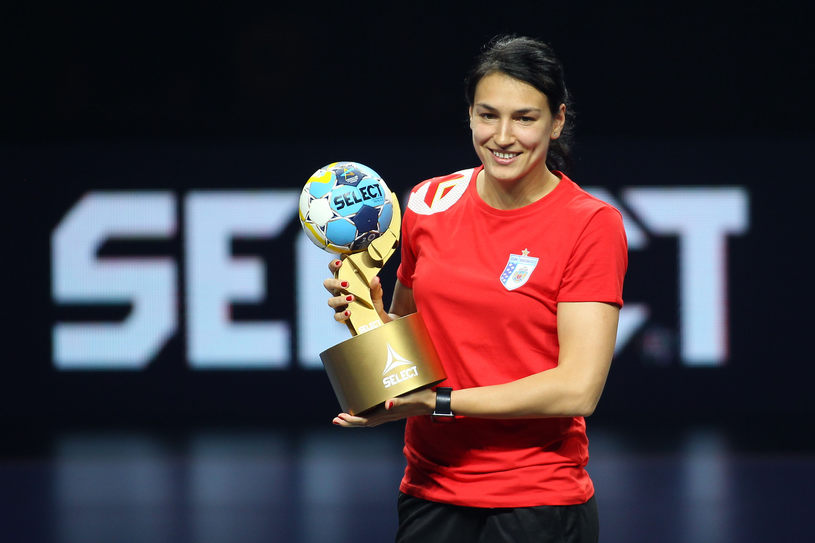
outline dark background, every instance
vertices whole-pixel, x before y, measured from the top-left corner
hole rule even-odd
[[[395,529],[395,492],[404,465],[399,424],[358,432],[341,431],[329,423],[339,407],[322,370],[302,370],[294,360],[287,370],[194,371],[187,365],[184,333],[174,335],[144,371],[57,371],[52,361],[51,330],[57,321],[124,318],[129,307],[59,306],[52,299],[50,241],[53,230],[82,196],[91,191],[171,191],[179,202],[193,190],[299,189],[315,169],[334,160],[353,160],[372,166],[401,195],[422,179],[477,165],[466,122],[462,77],[481,44],[499,32],[525,33],[549,41],[565,62],[578,138],[571,177],[584,186],[605,187],[623,204],[626,187],[743,187],[749,198],[749,230],[727,240],[729,359],[721,367],[687,367],[678,355],[678,238],[650,235],[647,249],[631,251],[625,303],[649,305],[650,320],[616,357],[601,403],[588,424],[604,542],[729,543],[808,540],[814,476],[811,329],[811,160],[815,146],[812,11],[805,2],[733,2],[368,2],[247,4],[6,2],[0,8],[0,175],[2,186],[3,352],[0,385],[0,532],[3,540],[56,543],[121,542],[377,542],[390,540]],[[300,227],[294,220],[277,240],[235,240],[232,253],[264,258],[269,273],[264,303],[232,306],[235,319],[292,319],[296,311],[292,242]],[[167,240],[110,240],[99,256],[170,256],[179,265],[179,328],[184,330],[182,232]],[[386,285],[393,284],[394,260],[381,273]],[[645,347],[650,337],[665,352]]]
[[[813,144],[813,55],[809,10],[802,4],[753,1],[738,3],[517,3],[351,3],[346,6],[312,4],[202,8],[194,5],[79,6],[71,4],[12,3],[3,8],[0,157],[5,193],[6,353],[2,419],[12,427],[55,428],[96,425],[238,424],[329,421],[337,406],[323,373],[292,368],[288,371],[191,371],[185,364],[183,335],[177,334],[144,372],[57,372],[51,362],[50,333],[55,321],[88,318],[75,308],[58,307],[51,299],[49,241],[52,230],[81,195],[92,190],[172,190],[179,196],[192,189],[298,188],[317,167],[334,160],[354,160],[374,166],[399,194],[420,180],[477,164],[469,142],[461,80],[480,44],[502,31],[533,35],[551,43],[562,57],[575,103],[577,142],[573,178],[586,186],[602,186],[617,194],[627,186],[743,186],[751,198],[749,232],[728,240],[730,358],[723,368],[687,368],[674,352],[655,365],[635,339],[617,358],[596,418],[637,423],[702,421],[752,429],[758,420],[765,429],[814,414],[809,385],[815,373],[805,344],[808,331],[806,245],[811,230],[807,218]],[[650,325],[676,344],[677,238],[653,236],[648,251],[632,254],[625,298],[649,303],[654,314]],[[293,314],[295,304],[289,271],[269,279],[269,300],[254,312],[255,318]],[[182,235],[170,241],[114,246],[109,252],[179,255]],[[289,246],[236,245],[236,251],[290,259]],[[392,283],[393,262],[382,276]]]

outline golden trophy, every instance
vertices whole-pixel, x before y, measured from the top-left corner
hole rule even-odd
[[[327,251],[347,255],[335,276],[349,285],[345,290],[354,297],[349,304],[350,316],[346,322],[352,337],[322,352],[320,356],[333,389],[343,411],[356,415],[378,406],[388,399],[425,387],[433,386],[446,378],[439,358],[420,315],[415,313],[384,323],[375,309],[370,294],[370,283],[397,249],[401,225],[401,210],[397,199],[378,174],[366,166],[352,162],[331,163],[317,171],[307,182],[300,197],[300,221],[309,238],[317,245]],[[381,235],[378,229],[363,230],[374,224],[380,227],[389,210],[391,214],[387,228]]]

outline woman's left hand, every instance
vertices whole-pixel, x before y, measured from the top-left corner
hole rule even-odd
[[[358,427],[374,427],[384,423],[404,419],[411,416],[429,415],[434,412],[436,391],[426,388],[386,400],[383,406],[378,407],[370,412],[357,416],[346,413],[341,413],[333,419],[333,424],[347,428]]]

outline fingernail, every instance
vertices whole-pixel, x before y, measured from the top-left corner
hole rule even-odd
[[[393,404],[393,402],[392,401],[388,401],[385,406],[386,410],[390,410],[392,408]]]
[[[345,300],[349,302],[351,302],[353,300],[353,296],[351,295],[347,295],[349,296],[346,296]]]
[[[339,267],[341,264],[342,263],[341,260],[336,260],[334,264],[335,264],[335,266]]]
[[[350,316],[350,311],[346,310],[344,313],[344,314],[346,317]]]
[[[349,285],[348,281],[342,281],[341,283],[341,287],[343,288],[347,288]]]

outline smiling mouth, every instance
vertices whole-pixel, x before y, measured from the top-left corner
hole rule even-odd
[[[503,160],[508,160],[514,158],[520,154],[521,153],[512,153],[500,152],[492,150],[491,149],[492,154],[496,157]]]

